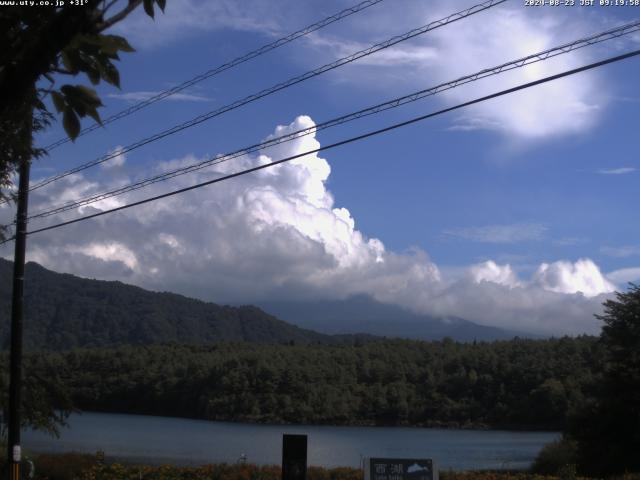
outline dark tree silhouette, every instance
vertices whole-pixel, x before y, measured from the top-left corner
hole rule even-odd
[[[604,304],[604,314],[598,317],[604,324],[600,341],[605,351],[605,362],[602,378],[595,390],[595,400],[573,420],[570,434],[578,440],[578,461],[583,472],[594,475],[604,475],[640,471],[640,286],[631,284],[627,292],[616,294],[616,300],[607,300]]]
[[[103,33],[142,4],[148,15],[154,17],[154,3],[164,10],[166,0],[130,0],[124,3],[103,0],[87,2],[84,6],[67,5],[59,7],[44,6],[40,7],[6,6],[0,9],[0,43],[4,46],[0,51],[0,149],[0,200],[8,198],[12,175],[20,164],[42,155],[45,151],[33,147],[33,134],[47,126],[52,118],[43,100],[50,94],[55,108],[62,117],[64,129],[72,140],[80,133],[80,118],[88,116],[99,122],[98,108],[103,105],[95,91],[84,85],[56,84],[62,78],[84,73],[93,85],[103,80],[119,88],[119,73],[113,62],[119,59],[119,52],[130,52],[134,50],[123,37]]]

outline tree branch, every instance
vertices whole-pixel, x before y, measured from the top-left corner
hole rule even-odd
[[[111,1],[107,3],[106,0],[103,3],[104,7],[103,8],[103,14],[107,14],[105,13],[114,5],[119,1],[117,0],[111,0]]]
[[[72,75],[74,74],[70,71],[65,69],[59,68],[52,68],[51,71],[57,73],[67,75]]]
[[[123,9],[119,12],[103,22],[96,25],[97,32],[101,32],[112,26],[127,17],[135,8],[142,3],[142,0],[133,0]]]

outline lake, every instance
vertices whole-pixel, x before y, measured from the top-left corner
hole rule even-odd
[[[308,434],[308,464],[327,467],[344,466],[359,467],[361,456],[374,457],[396,457],[433,458],[441,469],[523,469],[529,466],[542,446],[558,438],[559,433],[539,432],[488,431],[392,427],[348,427],[301,425],[261,425],[121,414],[85,413],[71,415],[68,428],[62,429],[60,438],[56,439],[39,432],[25,431],[22,438],[23,448],[36,452],[79,452],[94,453],[99,450],[104,450],[107,462],[115,459],[156,464],[196,465],[221,462],[234,463],[244,454],[250,464],[281,464],[282,433]]]

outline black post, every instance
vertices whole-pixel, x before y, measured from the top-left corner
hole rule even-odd
[[[307,460],[307,435],[293,434],[283,434],[282,466],[282,480],[306,480]]]
[[[19,480],[20,474],[21,449],[20,443],[21,405],[22,371],[23,303],[24,279],[28,201],[30,162],[26,160],[19,165],[19,184],[16,221],[15,244],[11,322],[10,373],[8,443],[8,465],[10,465],[10,480]]]

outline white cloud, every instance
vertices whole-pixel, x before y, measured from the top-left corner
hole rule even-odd
[[[361,90],[363,85],[383,89],[389,98],[398,84],[421,89],[534,53],[610,27],[610,23],[572,12],[535,12],[506,4],[435,30],[361,59],[346,68],[337,69],[331,75],[348,79]],[[489,130],[499,132],[511,139],[538,139],[570,134],[585,134],[595,125],[603,109],[614,96],[610,89],[603,88],[603,72],[584,72],[577,77],[559,80],[471,107],[453,119],[450,131]],[[224,29],[260,33],[272,38],[292,31],[319,18],[318,9],[301,2],[286,0],[271,2],[252,0],[239,4],[231,0],[208,2],[183,0],[178,7],[168,2],[167,13],[151,21],[140,11],[115,28],[133,39],[132,43],[146,47],[162,45],[196,34]],[[382,4],[336,24],[326,31],[318,31],[292,44],[292,55],[310,68],[425,24],[477,3],[472,1],[455,3],[433,0],[429,5],[405,3],[399,9]],[[465,101],[588,63],[593,56],[593,48],[576,51],[453,89],[437,95],[448,105]],[[243,52],[235,52],[224,58],[229,59]],[[340,9],[339,4],[330,4],[329,8]],[[395,21],[388,22],[391,12]],[[363,68],[376,70],[362,73]]]
[[[465,132],[481,130],[500,130],[502,123],[498,120],[480,116],[478,117],[468,115],[466,116],[461,116],[456,119],[454,124],[446,129],[449,131],[458,131]]]
[[[114,169],[120,167],[124,165],[126,161],[126,156],[123,152],[124,148],[123,146],[116,146],[114,149],[109,151],[107,155],[116,155],[99,165],[102,170],[109,170]]]
[[[622,258],[640,255],[640,245],[626,245],[617,247],[607,246],[600,247],[600,251],[606,255],[613,257]]]
[[[582,245],[589,242],[589,238],[579,237],[563,237],[555,240],[552,242],[556,245],[563,247]]]
[[[137,91],[133,92],[129,92],[120,94],[108,94],[107,97],[126,101],[130,103],[134,103],[147,100],[157,95],[162,92],[156,91]],[[212,100],[207,97],[199,95],[183,93],[175,93],[167,97],[164,99],[171,101],[210,102]]]
[[[499,265],[491,260],[471,266],[469,270],[473,281],[477,283],[483,282],[490,282],[509,287],[513,287],[521,285],[516,275],[509,264],[503,265]]]
[[[630,282],[636,282],[640,281],[640,267],[634,267],[630,268],[625,268],[613,271],[607,274],[607,278],[621,287]]]
[[[185,38],[206,32],[227,29],[249,32],[256,32],[271,35],[280,33],[280,27],[284,13],[279,9],[274,9],[270,2],[265,2],[258,0],[245,0],[241,3],[233,0],[206,1],[190,0],[182,0],[178,2],[167,2],[164,15],[157,11],[154,19],[150,19],[140,7],[124,21],[114,25],[113,32],[126,36],[135,48],[155,48],[167,45]]]
[[[467,227],[448,229],[443,232],[444,235],[450,236],[472,241],[488,243],[516,243],[526,241],[533,241],[540,240],[544,238],[548,229],[545,225],[537,223],[516,223],[518,224],[500,225],[493,225],[473,227]]]
[[[596,173],[600,174],[609,175],[619,175],[631,173],[637,170],[636,168],[632,167],[619,167],[621,168],[607,169],[601,169],[596,172]]]
[[[543,287],[544,289],[560,293],[581,293],[585,296],[592,297],[605,293],[610,293],[615,291],[615,287],[601,272],[597,265],[591,259],[580,259],[574,263],[563,261],[558,261],[550,264],[546,263],[542,263],[534,275],[534,281]]]
[[[363,57],[357,61],[357,65],[362,66],[395,67],[423,67],[437,57],[438,53],[435,48],[427,46],[414,46],[400,43],[391,47],[379,51],[374,54]],[[366,49],[370,47],[372,43],[365,43],[335,38],[317,33],[307,36],[308,44],[324,53],[331,52],[331,56],[336,60]]]
[[[251,303],[265,298],[340,298],[364,292],[381,301],[399,304],[432,315],[457,316],[488,325],[547,334],[597,332],[599,327],[592,314],[601,311],[602,293],[613,290],[590,259],[541,266],[533,281],[521,281],[509,265],[499,265],[492,261],[470,267],[467,274],[458,279],[445,276],[425,252],[418,249],[400,253],[388,250],[380,239],[368,237],[357,229],[356,221],[346,207],[336,205],[326,185],[332,169],[326,160],[314,154],[225,182],[127,210],[30,236],[28,258],[55,270],[104,279],[115,279],[153,289],[173,291],[214,301]],[[319,144],[312,134],[257,154],[169,180],[169,184],[155,184],[146,189],[80,209],[82,214],[95,212],[242,169],[317,148]],[[31,203],[35,212],[64,200],[73,200],[120,184],[108,176],[102,175],[99,181],[90,181],[78,173],[32,192]],[[511,242],[523,238],[536,238],[545,232],[540,226],[528,229],[483,230],[480,238]],[[276,128],[275,136],[314,125],[310,117],[300,117],[290,125]],[[34,223],[33,228],[73,218],[78,212],[68,212]],[[194,163],[191,156],[158,165],[158,172],[177,165]],[[0,220],[8,220],[10,211],[0,210]],[[9,244],[0,249],[1,255],[10,256]],[[523,236],[515,230],[530,232]]]
[[[581,13],[540,10],[536,15],[518,5],[505,4],[419,36],[393,47],[390,52],[382,51],[355,63],[349,69],[340,69],[333,73],[360,86],[364,83],[375,86],[387,93],[399,84],[417,89],[423,89],[536,53],[612,27]],[[533,140],[566,135],[585,134],[595,125],[603,109],[609,103],[609,90],[602,88],[602,72],[584,72],[575,77],[565,78],[466,108],[462,114],[454,118],[448,130],[466,132],[476,130],[491,130],[505,135],[511,140]],[[357,18],[360,27],[341,32],[340,41],[321,32],[313,37],[312,43],[330,50],[334,56],[349,54],[355,45],[364,46],[442,18],[478,2],[447,2],[434,0],[428,4],[406,5],[394,12],[394,22],[388,22],[389,12],[381,8],[370,11],[365,18]],[[464,102],[587,64],[591,61],[594,49],[615,48],[612,43],[602,46],[579,50],[458,87],[441,93],[437,97],[448,106]],[[377,69],[374,73],[357,69],[387,66],[387,70]]]
[[[94,242],[86,245],[78,246],[72,246],[67,248],[68,253],[78,253],[106,262],[122,262],[128,269],[135,270],[138,266],[138,261],[134,252],[122,243],[116,242]]]
[[[498,7],[487,13],[491,21],[460,22],[454,26],[432,32],[438,49],[440,62],[434,66],[440,77],[453,78],[553,47],[590,30],[576,31],[575,20],[568,27],[559,14],[549,15],[545,13],[533,16],[524,8]],[[465,111],[458,125],[497,130],[506,134],[528,139],[533,139],[566,134],[583,133],[593,126],[605,99],[599,92],[597,76],[590,73],[580,75],[580,82],[572,78],[559,80],[471,107]],[[461,102],[570,69],[587,62],[589,54],[583,51],[576,51],[569,55],[565,55],[531,65],[445,92],[444,96],[455,102]]]

